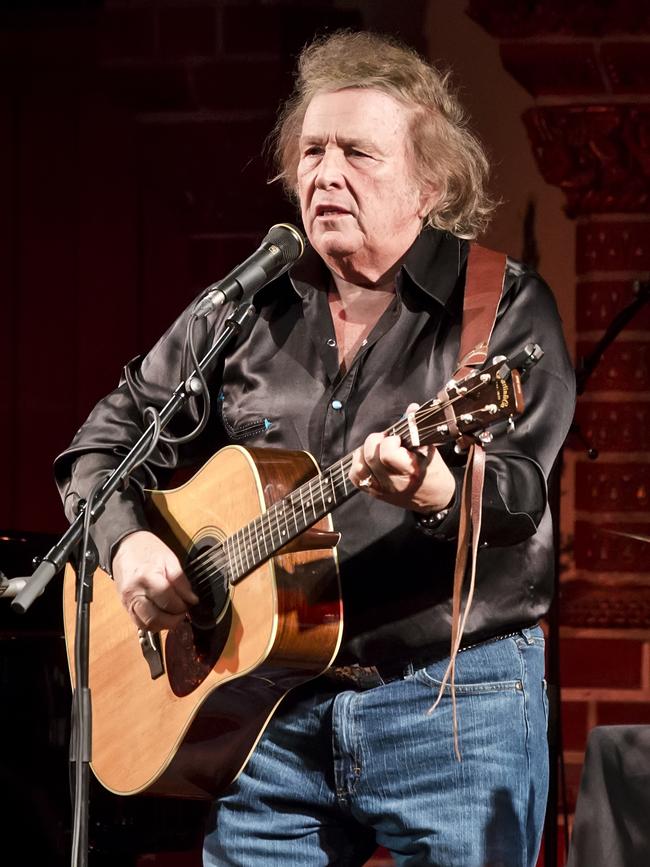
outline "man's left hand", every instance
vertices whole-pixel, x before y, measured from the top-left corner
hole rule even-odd
[[[427,513],[440,511],[448,506],[455,492],[455,479],[435,446],[424,446],[414,450],[409,450],[402,446],[400,436],[387,436],[383,433],[373,433],[368,436],[362,446],[355,451],[349,476],[353,484],[375,498],[412,511]],[[407,414],[417,409],[418,404],[411,404],[407,410]]]

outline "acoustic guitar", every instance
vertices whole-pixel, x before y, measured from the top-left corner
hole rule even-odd
[[[148,510],[151,527],[177,554],[200,601],[186,621],[173,631],[138,633],[122,604],[110,577],[100,569],[95,572],[90,634],[89,678],[92,695],[92,768],[99,781],[112,792],[123,795],[142,793],[212,799],[238,776],[279,703],[289,690],[322,673],[334,660],[342,637],[343,616],[335,546],[340,536],[332,528],[330,512],[359,491],[348,481],[352,453],[322,472],[308,452],[230,446],[216,453],[190,481],[175,490],[149,492]],[[443,397],[431,400],[387,430],[410,448],[476,435],[489,438],[488,426],[511,420],[524,410],[520,374],[542,355],[538,347],[529,346],[510,363],[504,358],[458,382],[448,383]],[[71,671],[74,657],[76,574],[68,565],[64,580],[64,624]]]

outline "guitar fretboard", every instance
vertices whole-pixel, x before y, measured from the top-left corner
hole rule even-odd
[[[296,489],[290,494],[272,505],[262,514],[224,540],[223,549],[227,559],[231,582],[235,583],[267,560],[271,556],[354,494],[358,490],[350,481],[348,475],[353,460],[350,454]]]
[[[350,453],[321,473],[310,479],[285,497],[269,506],[266,511],[200,556],[186,571],[198,593],[215,577],[222,576],[231,584],[237,583],[358,491],[348,477],[354,456]],[[458,437],[459,433],[468,434],[492,425],[498,419],[511,417],[522,410],[520,390],[509,387],[502,377],[502,372],[512,370],[501,358],[480,374],[473,372],[459,383],[450,383],[443,399],[436,398],[427,402],[384,432],[387,436],[398,435],[406,448],[412,449],[420,445],[440,445]]]

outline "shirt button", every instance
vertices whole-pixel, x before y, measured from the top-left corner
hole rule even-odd
[[[343,405],[341,401],[337,399],[336,399],[331,402],[332,409],[337,410],[337,411],[342,409]]]
[[[363,339],[361,346],[366,346],[368,342],[368,340],[367,339]]]
[[[333,338],[329,338],[327,341],[327,345],[331,347],[335,347],[336,345],[336,340]]]

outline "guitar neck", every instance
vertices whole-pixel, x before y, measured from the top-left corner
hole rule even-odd
[[[232,584],[236,583],[356,493],[358,489],[351,483],[348,476],[352,461],[352,452],[323,472],[312,478],[280,500],[274,503],[262,514],[224,540],[222,544],[229,560]]]
[[[359,491],[348,478],[354,456],[351,452],[280,500],[272,504],[265,512],[224,540],[222,544],[231,565],[231,582],[236,583],[304,532]],[[411,429],[407,420],[402,420],[385,431],[385,435],[399,435],[405,448],[413,448]],[[436,437],[427,436],[427,442],[444,442],[448,437],[448,429],[443,425],[444,431],[439,431]]]
[[[438,445],[483,431],[501,420],[511,419],[522,412],[524,405],[521,390],[519,370],[528,370],[543,354],[540,348],[531,343],[509,363],[503,356],[495,360],[491,367],[472,372],[459,383],[451,380],[441,393],[442,397],[430,400],[386,430],[385,435],[398,435],[403,446],[412,450],[421,445]],[[236,583],[357,492],[349,477],[354,453],[349,453],[330,467],[270,506],[265,512],[224,540],[221,545],[226,555],[231,583]],[[479,433],[480,438],[491,438],[489,434]]]

